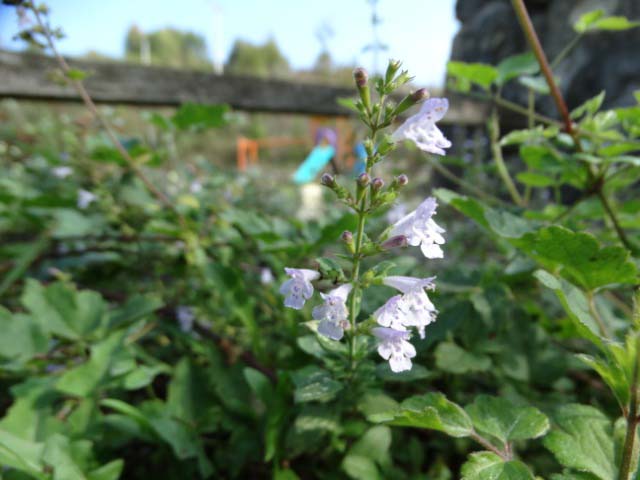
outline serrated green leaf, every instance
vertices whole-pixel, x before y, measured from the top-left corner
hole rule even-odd
[[[475,427],[479,431],[490,435],[505,443],[513,441],[537,438],[545,434],[549,428],[549,420],[544,414],[534,407],[516,405],[503,398],[482,395],[475,398],[473,403],[465,408]]]
[[[543,285],[554,291],[568,316],[573,322],[581,336],[588,339],[598,346],[602,346],[601,332],[597,323],[590,313],[587,299],[584,293],[574,285],[563,279],[555,276],[543,270],[537,270],[534,275]]]
[[[618,477],[618,470],[615,460],[615,456],[612,425],[610,420],[596,408],[587,405],[574,404],[561,406],[553,416],[554,425],[551,431],[543,440],[545,447],[551,451],[562,465],[579,471],[591,473],[601,480],[609,480]]]
[[[572,119],[577,119],[583,116],[592,117],[600,108],[604,100],[605,96],[605,91],[602,91],[597,95],[587,100],[582,104],[571,111],[570,115]]]
[[[478,452],[470,455],[469,460],[463,465],[461,470],[462,480],[534,480],[534,477],[525,464],[517,460],[505,461],[499,456],[492,452]]]
[[[511,79],[524,75],[535,75],[539,70],[539,66],[535,56],[532,52],[525,53],[508,57],[503,60],[498,64],[497,69],[498,74],[495,82],[499,85],[503,85]]]
[[[581,232],[574,232],[561,226],[551,226],[526,234],[515,244],[547,269],[561,273],[580,286],[590,291],[613,284],[635,284],[638,280],[635,264],[631,261],[629,253],[626,249],[616,246],[601,247],[596,238],[592,234]]]
[[[331,378],[331,375],[326,371],[314,366],[309,366],[292,373],[292,379],[295,385],[294,399],[296,403],[301,403],[313,401],[322,402],[327,402],[333,399],[342,388],[342,384]]]
[[[465,437],[471,435],[474,430],[470,419],[462,407],[450,401],[442,393],[430,393],[425,395],[411,397],[403,401],[399,407],[383,412],[379,411],[370,415],[368,419],[375,422],[382,422],[397,426],[401,426],[430,429],[440,431],[454,437]]]
[[[470,63],[455,61],[450,61],[447,65],[447,74],[462,82],[462,90],[468,90],[467,85],[473,84],[477,85],[486,90],[487,90],[498,76],[498,70],[494,67],[490,65],[481,63]]]

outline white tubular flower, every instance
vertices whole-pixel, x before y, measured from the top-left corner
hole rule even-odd
[[[284,305],[291,308],[301,310],[305,303],[312,295],[314,290],[311,281],[318,279],[320,276],[319,272],[313,270],[305,269],[285,268],[285,271],[291,278],[284,283],[280,289],[280,293],[285,295]]]
[[[260,281],[263,285],[267,285],[273,283],[274,279],[273,273],[272,273],[271,269],[267,267],[263,267],[260,271]]]
[[[402,301],[402,295],[396,295],[388,299],[386,303],[375,311],[373,315],[378,324],[384,327],[392,328],[398,330],[404,330],[404,320],[407,314],[406,309]]]
[[[54,167],[51,171],[52,175],[58,178],[63,179],[67,177],[73,173],[73,169],[71,167],[65,166],[61,166],[57,167]]]
[[[344,330],[347,326],[348,311],[346,305],[347,298],[352,289],[352,284],[345,284],[325,294],[320,294],[325,303],[314,308],[312,312],[312,317],[320,322],[318,326],[318,333],[328,338],[339,341],[344,336]]]
[[[97,199],[96,195],[86,190],[80,189],[77,196],[77,207],[81,209],[85,209],[93,202]]]
[[[413,141],[417,147],[424,151],[435,154],[445,155],[444,149],[451,147],[451,143],[436,126],[436,122],[443,118],[448,109],[448,100],[445,98],[432,98],[425,101],[422,105],[418,113],[410,117],[393,133],[392,138],[394,141],[407,140]]]
[[[443,252],[440,246],[446,242],[442,234],[445,230],[438,226],[432,218],[436,211],[437,203],[435,197],[428,197],[413,211],[395,223],[389,233],[389,237],[404,235],[407,239],[409,245],[414,246],[420,246],[422,252],[426,258],[443,258]]]
[[[383,359],[388,360],[391,370],[396,373],[409,370],[412,368],[411,358],[416,357],[416,351],[413,345],[407,341],[409,337],[409,332],[390,328],[380,327],[372,328],[372,334],[379,339],[378,352]]]
[[[421,338],[425,338],[425,327],[436,320],[437,311],[424,290],[426,288],[432,290],[436,287],[433,281],[436,277],[431,277],[422,279],[418,278],[402,276],[389,276],[384,279],[383,283],[388,286],[395,288],[403,294],[397,302],[397,311],[399,318],[398,322],[403,326],[407,327],[412,326],[416,327]]]

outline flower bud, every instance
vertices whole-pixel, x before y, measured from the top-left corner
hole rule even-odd
[[[367,83],[368,81],[368,74],[367,72],[364,68],[360,67],[356,68],[353,72],[354,79],[357,87],[360,88],[364,87]]]
[[[429,93],[425,88],[421,88],[404,97],[404,98],[396,107],[393,113],[394,117],[402,113],[414,105],[423,100],[429,98]]]
[[[384,186],[384,180],[378,177],[376,177],[372,180],[371,185],[371,187],[374,192],[377,192],[381,190]]]
[[[367,114],[369,114],[371,107],[371,101],[370,92],[368,84],[368,74],[365,69],[360,67],[355,69],[353,73],[354,78],[360,97],[362,104],[365,109]]]
[[[324,173],[321,178],[321,184],[330,188],[333,188],[335,185],[335,180],[333,176],[328,173]]]
[[[371,179],[368,173],[364,172],[357,177],[357,182],[360,187],[365,187],[370,184]]]
[[[390,238],[381,244],[381,247],[385,250],[396,248],[403,248],[408,246],[408,238],[404,235],[399,235]]]
[[[351,231],[344,231],[341,235],[341,240],[346,243],[349,244],[349,243],[353,243],[353,235]]]
[[[407,185],[409,180],[406,174],[402,174],[398,176],[397,176],[395,180],[400,188]]]
[[[400,68],[402,64],[399,60],[390,59],[387,68],[385,75],[385,83],[390,83],[393,79],[395,75]]]
[[[430,93],[428,92],[426,88],[421,88],[417,90],[410,94],[411,99],[416,103],[427,99],[430,97]]]

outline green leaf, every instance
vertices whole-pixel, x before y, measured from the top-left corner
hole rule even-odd
[[[524,75],[535,75],[539,70],[539,66],[535,56],[532,52],[525,53],[508,57],[500,62],[497,67],[498,75],[496,81],[497,85],[502,85],[514,78]]]
[[[552,186],[558,183],[556,180],[543,174],[532,172],[521,172],[516,175],[517,180],[526,185],[539,188]]]
[[[50,240],[45,234],[37,240],[24,246],[13,263],[13,267],[11,269],[4,277],[0,283],[0,296],[17,280],[25,273],[31,264],[42,252],[48,248]]]
[[[87,477],[87,480],[118,480],[121,474],[124,467],[124,461],[120,459],[116,459],[90,472]]]
[[[624,344],[613,342],[609,342],[604,345],[604,349],[605,357],[594,357],[584,354],[577,356],[583,361],[597,372],[605,382],[611,389],[621,406],[627,406],[630,400],[630,396],[635,360],[640,352],[637,351],[637,342],[634,334],[628,334]]]
[[[534,407],[516,405],[503,398],[480,395],[465,409],[469,415],[476,429],[492,436],[504,443],[513,441],[537,438],[545,434],[549,428],[549,420],[544,414]]]
[[[568,316],[572,321],[580,335],[597,345],[602,346],[601,332],[597,323],[590,313],[589,308],[588,301],[584,293],[574,285],[563,279],[555,276],[543,270],[537,270],[534,275],[543,285],[554,291]]]
[[[479,63],[470,63],[455,61],[450,61],[447,65],[447,73],[458,81],[458,86],[461,91],[469,91],[471,83],[477,85],[487,91],[491,85],[498,76],[498,70],[491,65]]]
[[[572,404],[561,406],[553,416],[554,426],[551,431],[543,440],[545,447],[551,451],[563,466],[583,472],[588,472],[603,480],[609,480],[618,477],[618,471],[615,460],[615,456],[612,425],[610,421],[605,415],[595,408],[588,405]]]
[[[107,378],[112,361],[117,350],[121,348],[126,333],[122,331],[118,331],[113,333],[104,340],[94,345],[91,349],[90,359],[85,363],[66,372],[61,376],[56,384],[56,388],[62,392],[80,397],[84,397],[89,395],[100,386],[103,381]]]
[[[600,108],[604,100],[605,96],[605,91],[602,91],[597,95],[587,100],[582,104],[570,112],[570,117],[573,119],[577,119],[583,116],[592,117]]]
[[[66,284],[61,282],[54,283],[45,287],[33,280],[28,280],[21,299],[22,303],[33,315],[34,320],[40,325],[43,331],[66,338],[76,340],[84,338],[94,332],[105,320],[107,307],[105,302],[98,293],[91,291],[78,291]]]
[[[201,130],[209,128],[218,128],[227,125],[226,114],[229,110],[228,105],[204,105],[192,103],[184,103],[173,116],[171,120],[177,127],[182,130],[190,129]]]
[[[391,430],[388,426],[382,425],[378,425],[370,428],[364,434],[351,448],[349,454],[367,457],[382,466],[388,465],[392,462],[389,454],[389,450],[391,443]]]
[[[580,18],[574,23],[573,27],[576,32],[581,33],[585,33],[595,22],[603,17],[605,13],[603,9],[598,9],[593,11],[587,12],[580,16]]]
[[[315,258],[318,265],[318,270],[321,274],[323,279],[327,279],[333,281],[334,283],[339,282],[344,282],[346,278],[342,268],[334,259],[326,257]]]
[[[333,399],[342,388],[342,384],[331,378],[331,375],[326,371],[314,366],[308,366],[292,373],[292,379],[295,386],[294,399],[296,403],[300,403],[313,401],[322,402],[327,402]]]
[[[377,467],[374,461],[367,457],[353,454],[349,454],[342,460],[342,469],[346,472],[348,476],[356,480],[376,480],[381,478]]]
[[[28,360],[36,354],[46,352],[49,347],[49,339],[42,331],[39,325],[33,321],[32,317],[22,314],[16,314],[12,315],[9,311],[0,306],[0,347],[0,358]]]
[[[25,440],[13,434],[0,429],[0,465],[16,469],[28,473],[34,477],[42,480],[50,477],[43,474],[42,469],[41,459],[44,448],[43,444]]]
[[[430,393],[425,395],[411,397],[403,401],[400,406],[383,412],[379,411],[368,416],[369,421],[387,423],[391,425],[421,428],[440,431],[454,437],[465,437],[472,434],[473,428],[471,420],[462,407],[450,401],[442,393]]]
[[[435,354],[436,364],[438,368],[444,371],[457,374],[463,374],[471,372],[475,372],[486,371],[490,369],[492,364],[491,360],[487,355],[477,354],[468,351],[451,342],[442,342],[436,347]]]
[[[537,76],[522,76],[518,78],[518,82],[522,85],[532,90],[537,93],[544,95],[548,95],[550,92],[547,81],[541,74]]]
[[[623,16],[615,16],[603,17],[604,12],[601,10],[597,10],[583,15],[574,26],[575,30],[580,33],[586,33],[598,31],[621,31],[626,30],[640,26],[640,22],[636,21],[631,21]],[[585,21],[582,21],[584,17],[587,17]]]
[[[590,291],[613,284],[634,284],[638,282],[638,277],[635,265],[631,259],[628,251],[624,248],[616,246],[601,247],[596,238],[592,234],[581,232],[574,232],[561,226],[550,226],[525,235],[515,244],[536,260],[547,269],[560,273],[587,290]]]
[[[86,71],[79,69],[75,68],[71,68],[66,71],[66,76],[70,79],[76,81],[80,81],[84,80],[87,76],[88,75]]]
[[[470,455],[469,460],[463,465],[461,470],[462,480],[534,480],[534,477],[526,465],[517,460],[505,461],[499,456],[492,452],[478,452]]]
[[[160,297],[152,295],[138,295],[136,294],[128,299],[125,304],[111,311],[109,315],[109,326],[112,328],[118,327],[124,324],[129,324],[147,316],[163,306],[163,303]]]

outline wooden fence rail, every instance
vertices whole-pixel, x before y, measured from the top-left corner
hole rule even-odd
[[[176,106],[186,102],[213,104],[225,103],[238,110],[258,112],[307,114],[313,115],[348,116],[351,112],[337,103],[337,99],[354,96],[354,90],[349,88],[301,83],[288,81],[212,74],[207,72],[179,70],[122,63],[69,60],[70,65],[88,73],[85,84],[91,96],[97,103],[145,106]],[[79,101],[77,94],[71,87],[52,81],[52,74],[58,67],[53,58],[41,55],[0,51],[0,98],[8,98],[55,101]],[[441,123],[472,126],[481,124],[486,120],[487,108],[485,104],[460,97],[450,96],[450,111]]]

